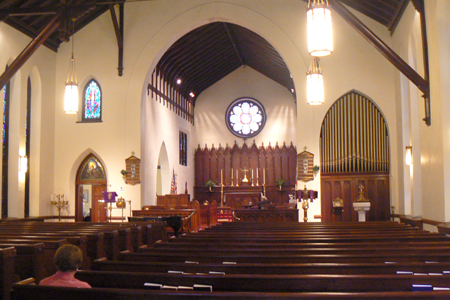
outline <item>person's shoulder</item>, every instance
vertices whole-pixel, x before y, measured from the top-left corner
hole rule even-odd
[[[88,283],[83,281],[79,281],[78,286],[76,287],[83,288],[91,288],[91,287]]]
[[[39,285],[50,285],[52,283],[54,275],[47,277],[43,279],[39,282]]]

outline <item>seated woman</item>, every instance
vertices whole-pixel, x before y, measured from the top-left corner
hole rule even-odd
[[[72,287],[87,288],[92,288],[87,282],[81,281],[73,277],[75,274],[82,262],[83,258],[83,254],[80,248],[74,245],[67,244],[60,247],[56,252],[53,260],[56,267],[58,271],[53,275],[48,277],[40,281],[39,285],[48,286]]]
[[[259,209],[267,209],[270,205],[271,203],[265,196],[261,195],[261,200],[258,204]]]

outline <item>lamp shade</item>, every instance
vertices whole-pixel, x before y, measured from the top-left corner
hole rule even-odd
[[[318,105],[323,104],[324,100],[324,91],[323,78],[319,64],[319,58],[313,57],[311,63],[310,68],[307,74],[307,100],[308,104],[313,105]]]
[[[325,56],[331,54],[333,50],[332,25],[331,20],[331,12],[328,6],[327,0],[313,0],[309,0],[308,4],[307,13],[307,21],[308,43],[308,47],[309,53],[313,56]]]
[[[26,156],[20,156],[19,161],[19,171],[23,173],[24,173],[28,171],[28,160]]]
[[[78,85],[76,84],[66,84],[65,88],[64,109],[66,114],[76,114],[78,111]]]

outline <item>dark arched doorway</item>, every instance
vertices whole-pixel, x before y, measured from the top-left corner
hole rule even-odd
[[[93,222],[97,222],[106,221],[106,206],[104,202],[102,202],[103,198],[103,194],[107,189],[107,181],[103,165],[95,155],[89,154],[83,161],[78,169],[76,179],[76,204],[75,217],[76,221],[90,220]]]

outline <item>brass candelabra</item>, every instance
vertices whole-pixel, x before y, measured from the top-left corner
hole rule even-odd
[[[64,207],[64,210],[68,205],[68,200],[65,200],[65,195],[63,194],[57,194],[53,195],[55,196],[54,198],[58,200],[51,200],[51,205],[53,205],[57,207],[58,211],[58,216],[60,222],[61,220],[61,211]]]

